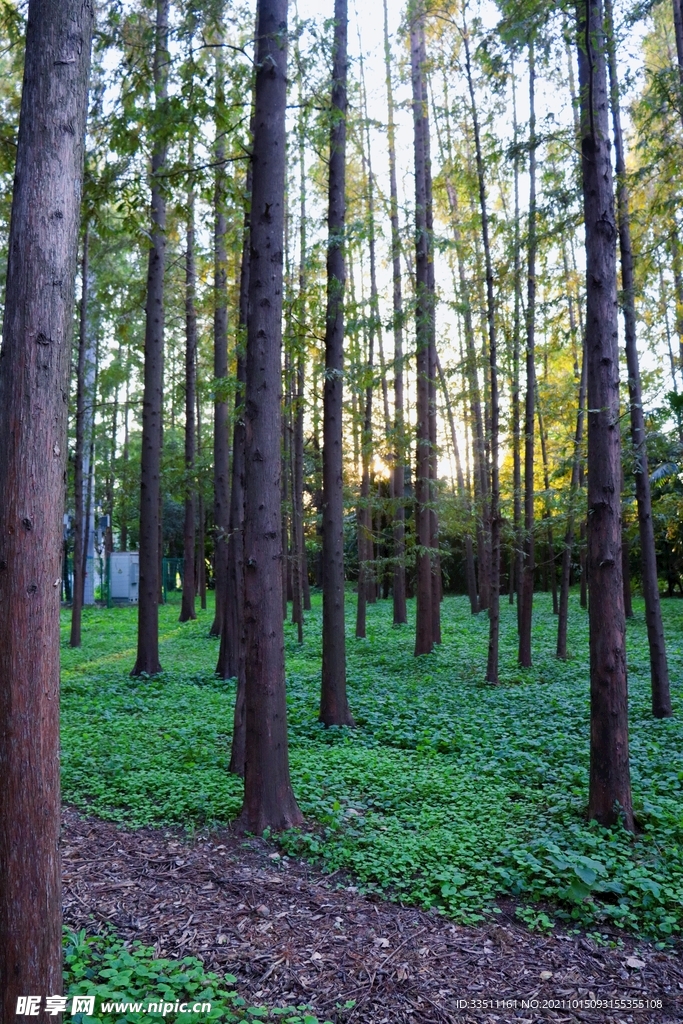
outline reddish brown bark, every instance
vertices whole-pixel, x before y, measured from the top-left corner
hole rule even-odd
[[[72,1],[29,0],[23,86],[10,229],[0,377],[0,607],[0,1019],[15,1021],[18,996],[62,993],[61,867],[60,863],[59,692],[60,607],[68,384],[93,12],[93,5]],[[34,1019],[44,1024],[53,1019],[42,1008]]]
[[[587,566],[590,595],[589,616],[591,695],[589,816],[608,826],[622,818],[626,827],[633,830],[628,744],[628,700],[621,553],[621,510],[620,503],[621,447],[619,423],[619,377],[616,254],[617,238],[609,134],[609,105],[604,46],[603,13],[601,0],[589,0],[578,5],[578,49],[580,80],[582,170],[586,235],[586,344],[588,420],[588,495]]]
[[[421,45],[424,32],[424,11],[422,2],[414,4],[410,29],[413,119],[414,129],[416,273],[416,364],[417,376],[416,427],[417,465],[416,472],[417,600],[415,656],[430,653],[434,645],[434,627],[431,552],[432,528],[430,512],[431,485],[430,395],[430,359],[434,305],[430,265],[432,258],[432,240],[428,230],[427,162],[426,135],[428,129],[426,113],[426,96]]]
[[[327,294],[323,431],[323,506],[322,527],[323,619],[320,721],[327,725],[353,725],[346,689],[344,590],[343,482],[343,404],[345,249],[345,169],[348,60],[347,55],[348,14],[347,0],[335,0],[332,84],[332,120],[330,136],[327,277]]]
[[[257,18],[257,48],[254,97],[253,182],[251,218],[249,300],[245,397],[245,477],[244,550],[245,575],[244,596],[246,743],[244,800],[240,821],[245,829],[260,836],[265,828],[283,829],[304,821],[293,794],[289,773],[281,585],[283,558],[280,530],[280,458],[282,314],[287,80],[287,0],[260,0]]]
[[[521,667],[532,666],[531,634],[532,628],[535,563],[534,510],[534,458],[535,438],[534,434],[536,378],[535,371],[535,308],[536,286],[536,149],[535,126],[535,67],[533,42],[529,47],[530,136],[529,153],[529,168],[530,190],[528,228],[528,274],[526,324],[527,331],[524,470],[524,549],[520,598],[518,660]]]
[[[215,151],[216,167],[214,193],[214,373],[216,380],[225,380],[228,375],[228,313],[226,236],[227,232],[226,199],[225,143],[223,125],[225,101],[223,56],[219,47],[216,60],[215,112],[216,140]],[[227,599],[228,583],[228,567],[227,538],[229,526],[230,508],[228,428],[228,403],[224,395],[217,395],[214,404],[214,499],[213,503],[214,535],[215,613],[210,635],[220,635],[225,615],[224,603]]]
[[[152,157],[151,244],[148,263],[144,357],[144,377],[140,495],[138,640],[136,662],[131,674],[135,676],[143,673],[153,675],[161,671],[158,638],[158,607],[161,593],[161,492],[160,488],[163,409],[164,315],[164,291],[166,204],[161,175],[166,163],[165,134],[157,123]],[[168,24],[169,0],[157,0],[154,64],[154,81],[156,101],[156,115],[160,120],[166,109],[168,80]]]
[[[391,254],[392,258],[393,288],[394,378],[394,446],[391,489],[393,518],[393,620],[395,625],[407,623],[405,561],[405,448],[403,350],[403,306],[400,256],[401,246],[399,225],[395,141],[394,103],[392,81],[392,63],[388,29],[387,0],[383,0],[384,8],[384,38],[388,116],[387,131],[390,177]]]
[[[183,622],[196,619],[195,602],[195,543],[196,537],[195,430],[197,332],[197,322],[195,304],[196,278],[194,247],[195,232],[194,219],[195,198],[192,192],[188,196],[188,217],[186,239],[186,270],[185,293],[186,335],[185,368],[185,475],[184,544],[183,580],[181,607],[179,621]],[[198,555],[204,557],[201,550]]]

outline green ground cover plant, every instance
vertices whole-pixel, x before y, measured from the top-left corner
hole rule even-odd
[[[318,1018],[310,1014],[304,1006],[271,1009],[249,1006],[232,987],[236,979],[231,975],[220,976],[205,970],[201,961],[193,957],[173,960],[155,958],[153,949],[136,941],[128,945],[113,932],[101,935],[87,936],[84,931],[76,933],[65,930],[64,943],[64,992],[69,997],[82,994],[96,996],[94,1017],[80,1012],[70,1016],[74,1024],[141,1024],[145,1022],[167,1022],[203,1024],[219,1020],[228,1024],[240,1024],[262,1020],[278,1021],[282,1024],[319,1024]],[[211,1004],[211,1011],[188,1013],[147,1009],[151,1001],[154,1005],[165,1003]],[[124,1003],[143,1003],[145,1008],[138,1011],[121,1008]]]
[[[516,610],[502,604],[501,686],[482,686],[489,626],[485,615],[471,617],[464,597],[446,597],[443,610],[443,644],[431,655],[414,659],[412,627],[392,628],[390,601],[368,607],[368,639],[353,638],[354,602],[350,594],[347,604],[347,652],[350,701],[358,729],[325,729],[316,723],[319,693],[321,608],[318,598],[306,621],[304,646],[299,648],[292,626],[285,627],[292,778],[308,826],[277,838],[286,851],[353,874],[360,885],[403,901],[441,909],[460,922],[476,922],[495,912],[497,898],[514,897],[522,918],[534,926],[552,927],[554,919],[598,933],[609,924],[666,942],[679,935],[683,924],[683,653],[680,643],[683,601],[663,601],[676,718],[656,721],[650,714],[648,654],[642,603],[635,601],[635,618],[628,623],[632,782],[638,829],[637,835],[587,822],[588,716],[587,617],[572,594],[569,642],[572,659],[564,664],[554,658],[556,623],[546,594],[535,597],[534,668],[525,672],[516,666]],[[136,617],[134,609],[86,610],[82,649],[67,647],[67,612],[63,618],[63,798],[85,811],[132,826],[173,823],[191,830],[231,821],[241,806],[241,782],[227,773],[235,684],[214,677],[218,641],[207,636],[213,610],[180,626],[177,605],[161,608],[161,677],[131,679],[128,674],[134,660]]]

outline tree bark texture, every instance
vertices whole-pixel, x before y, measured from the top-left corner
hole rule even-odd
[[[216,137],[215,153],[216,165],[214,193],[214,378],[224,381],[228,376],[228,312],[226,236],[227,232],[226,199],[225,141],[223,130],[223,121],[225,102],[223,56],[219,47],[216,63],[215,111]],[[213,504],[214,524],[215,615],[210,634],[219,636],[225,616],[224,607],[228,590],[228,536],[230,512],[228,429],[228,403],[224,395],[217,395],[214,404],[214,500]]]
[[[511,574],[514,578],[514,587],[517,597],[517,612],[518,632],[521,632],[521,600],[523,568],[524,564],[522,514],[521,455],[520,375],[521,308],[522,302],[520,208],[519,188],[520,160],[517,144],[518,132],[516,105],[516,94],[513,76],[513,108],[515,153],[513,162],[514,166],[515,223],[514,230],[514,285],[515,291],[514,310],[511,402],[513,465],[513,511],[514,533],[514,563],[511,567]]]
[[[188,218],[186,240],[186,270],[185,293],[186,337],[185,368],[185,477],[184,540],[183,584],[179,621],[183,622],[196,619],[195,602],[196,483],[195,462],[195,414],[196,396],[197,322],[195,305],[196,275],[194,249],[195,230],[194,219],[195,197],[191,191],[188,197]],[[198,557],[203,559],[204,553],[200,550]]]
[[[426,218],[427,235],[430,245],[430,258],[428,264],[428,286],[431,299],[431,308],[428,374],[429,470],[430,565],[432,593],[431,607],[432,617],[432,640],[434,644],[441,644],[441,616],[442,582],[437,505],[438,500],[437,393],[436,301],[434,250],[433,193],[429,119],[428,89],[425,71],[427,59],[424,22],[421,22],[419,37],[419,61],[422,74],[422,110],[424,121],[424,147]]]
[[[653,716],[660,718],[670,717],[672,713],[668,667],[659,593],[645,426],[638,356],[635,305],[634,264],[631,241],[629,201],[623,136],[620,113],[620,91],[618,78],[613,19],[612,0],[606,0],[607,47],[610,78],[612,115],[615,146],[617,185],[618,223],[622,278],[622,295],[629,392],[631,434],[634,456],[634,472],[641,552],[642,584],[650,658],[652,705]]]
[[[520,666],[529,668],[532,664],[532,648],[531,641],[535,566],[534,503],[535,393],[536,389],[535,356],[536,251],[537,247],[536,222],[536,149],[535,126],[535,70],[534,47],[532,42],[529,47],[529,87],[530,109],[529,176],[530,188],[528,224],[528,263],[526,329],[527,338],[526,351],[525,443],[524,450],[524,550],[519,621],[519,638],[518,659]]]
[[[608,826],[622,817],[627,828],[633,829],[628,742],[628,700],[621,553],[621,508],[620,503],[621,447],[619,421],[619,375],[616,270],[616,229],[609,134],[609,107],[601,0],[586,0],[578,5],[578,49],[580,78],[582,171],[586,236],[586,341],[588,421],[588,496],[587,563],[589,595],[590,688],[591,692],[589,816]]]
[[[304,821],[294,798],[289,775],[283,627],[281,600],[283,557],[280,529],[280,466],[282,314],[287,82],[287,0],[260,0],[257,19],[257,53],[254,96],[253,179],[245,400],[245,492],[244,537],[245,586],[244,591],[246,745],[245,756],[245,786],[240,825],[259,836],[266,827],[283,830]]]
[[[387,128],[390,180],[391,253],[393,282],[394,388],[394,445],[391,490],[393,517],[393,625],[401,625],[407,623],[405,559],[405,447],[403,348],[403,303],[400,259],[401,247],[399,220],[395,141],[395,116],[392,77],[392,62],[388,28],[387,0],[383,0],[384,26],[384,39],[388,117]]]
[[[62,933],[60,856],[59,691],[60,606],[67,429],[68,379],[80,213],[83,155],[94,6],[75,0],[29,0],[23,85],[10,229],[0,377],[0,614],[0,1018],[14,1021],[19,995],[62,993]],[[34,1019],[44,1024],[54,1019],[41,1010]]]
[[[464,39],[467,75],[474,135],[483,249],[484,254],[486,281],[486,316],[488,336],[491,423],[490,432],[491,490],[489,513],[491,532],[490,598],[489,609],[489,641],[486,676],[486,682],[498,684],[500,609],[500,520],[499,497],[500,490],[498,457],[499,447],[499,410],[497,346],[493,268],[490,245],[486,186],[479,125],[475,99],[468,34],[464,32]]]
[[[322,542],[323,610],[320,721],[327,725],[353,725],[346,688],[344,589],[343,454],[343,404],[345,245],[345,178],[348,57],[347,52],[348,15],[347,0],[335,0],[330,140],[327,274],[327,293],[323,430],[323,489]]]
[[[417,454],[416,483],[417,601],[415,655],[430,654],[434,647],[432,602],[433,598],[431,556],[432,527],[430,513],[431,479],[430,458],[430,356],[434,307],[430,268],[432,257],[432,241],[428,231],[427,202],[426,101],[421,42],[424,31],[424,12],[422,2],[417,2],[411,12],[410,37],[414,136],[416,272],[416,291],[415,304],[416,328],[417,414],[416,437]]]
[[[158,607],[161,591],[160,564],[161,494],[160,487],[163,413],[164,314],[164,296],[166,204],[161,178],[166,162],[166,146],[160,122],[166,112],[168,81],[168,30],[169,0],[157,0],[154,66],[156,135],[152,155],[151,236],[147,278],[142,431],[139,550],[139,590],[137,658],[131,674],[135,676],[143,673],[154,675],[161,671],[158,640]]]
[[[296,608],[301,620],[299,624],[303,631],[304,611],[311,611],[311,604],[304,527],[303,501],[304,487],[304,431],[306,340],[305,332],[307,305],[307,258],[308,254],[307,233],[306,177],[305,156],[305,136],[306,122],[302,117],[299,144],[300,178],[300,226],[299,301],[299,330],[296,366],[296,403],[294,413],[294,454],[293,483],[296,499],[295,528],[297,534],[298,566],[301,595],[301,609]]]

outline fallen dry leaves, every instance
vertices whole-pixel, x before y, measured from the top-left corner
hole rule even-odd
[[[679,1024],[683,1019],[683,966],[679,958],[626,938],[620,949],[596,947],[588,940],[556,931],[549,936],[531,932],[515,922],[513,907],[504,907],[496,922],[476,928],[457,926],[442,916],[363,896],[345,878],[324,875],[308,865],[286,859],[262,841],[248,840],[228,830],[203,834],[192,840],[166,829],[128,830],[66,810],[63,825],[64,919],[73,928],[95,931],[111,924],[121,936],[153,945],[158,956],[197,955],[210,970],[236,975],[241,993],[255,1004],[280,1005],[307,1002],[322,1019],[359,1024],[437,1024],[444,1022],[599,1022],[603,1024]],[[661,999],[664,1007],[653,1010],[572,1010],[543,1006],[544,1001],[603,999]],[[537,1009],[521,1008],[522,999],[540,1001]],[[517,1008],[494,1006],[500,1000],[517,1000]],[[352,1010],[338,1011],[336,1006],[355,999]],[[494,1000],[493,1008],[472,1003]]]

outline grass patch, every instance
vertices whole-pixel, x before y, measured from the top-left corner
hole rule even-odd
[[[683,602],[663,601],[676,719],[655,721],[650,712],[648,653],[642,602],[635,601],[636,618],[628,623],[632,783],[639,835],[586,822],[588,767],[588,716],[587,617],[571,595],[568,663],[554,659],[556,624],[547,595],[535,595],[533,670],[516,667],[516,611],[501,603],[501,687],[483,686],[488,628],[486,616],[471,617],[466,598],[447,597],[443,605],[443,644],[434,654],[414,659],[412,627],[392,628],[390,601],[368,607],[368,639],[354,638],[355,601],[350,594],[347,603],[348,696],[359,728],[326,730],[316,723],[321,651],[321,610],[319,597],[307,619],[302,649],[288,624],[286,636],[291,769],[296,796],[312,827],[287,833],[280,841],[291,852],[320,860],[327,869],[351,871],[365,886],[422,906],[437,906],[461,922],[476,922],[493,911],[497,897],[515,896],[528,923],[553,926],[538,905],[550,904],[559,918],[593,930],[610,924],[665,941],[680,933],[683,922],[683,726],[683,654],[680,643]],[[227,773],[235,685],[214,678],[219,642],[207,636],[213,610],[200,613],[197,621],[178,625],[178,606],[160,608],[162,676],[131,680],[136,634],[135,609],[85,609],[83,648],[68,649],[68,613],[63,614],[62,770],[64,799],[86,811],[127,824],[180,824],[189,829],[228,822],[241,807],[241,782]]]
[[[174,960],[155,958],[153,950],[137,941],[127,944],[113,933],[87,937],[84,931],[74,933],[66,930],[64,942],[64,990],[72,1010],[72,997],[79,995],[95,996],[94,1015],[72,1011],[71,1020],[76,1024],[143,1024],[153,1022],[206,1024],[218,1020],[232,1024],[261,1020],[278,1021],[282,1024],[319,1024],[318,1018],[310,1014],[305,1006],[271,1009],[250,1006],[230,987],[237,980],[231,975],[220,976],[205,970],[201,961],[193,957]],[[190,1012],[181,1012],[177,1004],[186,1004]],[[195,1006],[211,1008],[191,1012]],[[130,1008],[130,1003],[139,1004],[139,1009]],[[164,1003],[172,1008],[161,1007]]]

